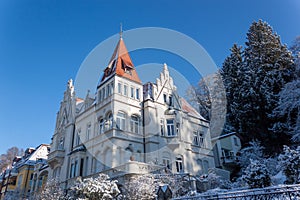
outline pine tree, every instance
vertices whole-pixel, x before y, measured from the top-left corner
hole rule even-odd
[[[295,72],[294,80],[288,83],[284,86],[279,94],[279,102],[276,108],[274,109],[273,114],[278,120],[273,127],[274,130],[283,132],[287,132],[291,135],[293,142],[300,142],[300,53],[300,36],[298,36],[291,48],[294,56],[295,66]]]
[[[271,154],[281,150],[283,144],[289,144],[289,138],[284,132],[278,131],[274,132],[273,125],[279,120],[273,115],[273,111],[278,104],[279,99],[278,95],[284,85],[292,79],[294,70],[293,59],[292,55],[285,45],[282,45],[279,37],[266,22],[259,21],[252,23],[247,34],[247,42],[244,50],[236,45],[231,48],[231,55],[225,59],[222,69],[222,75],[226,89],[227,99],[227,123],[231,124],[234,130],[238,132],[242,137],[243,144],[247,145],[251,140],[256,139],[268,143],[266,150]]]
[[[235,43],[231,49],[230,48],[231,54],[227,57],[224,62],[221,70],[221,74],[226,91],[227,108],[226,123],[226,130],[229,130],[224,132],[238,131],[239,129],[239,119],[238,121],[239,112],[241,109],[241,100],[242,102],[241,96],[239,91],[241,84],[242,76],[245,74],[241,73],[243,61],[242,54],[242,47],[240,47],[236,44]]]

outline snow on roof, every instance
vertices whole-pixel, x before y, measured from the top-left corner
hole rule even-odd
[[[199,118],[203,120],[207,120],[199,114],[185,99],[181,97],[180,99],[182,107],[182,110],[188,112],[188,114],[189,114],[195,117]]]
[[[234,135],[236,135],[236,132],[233,132],[229,133],[215,137],[212,138],[212,140],[215,140],[227,137]]]

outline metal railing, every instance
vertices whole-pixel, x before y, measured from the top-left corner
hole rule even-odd
[[[248,189],[232,191],[225,192],[219,193],[205,194],[201,194],[196,196],[184,197],[174,198],[174,200],[225,200],[229,199],[240,200],[264,199],[289,200],[293,200],[300,199],[300,184],[295,184],[297,185],[292,185],[274,186],[265,188],[253,189]]]

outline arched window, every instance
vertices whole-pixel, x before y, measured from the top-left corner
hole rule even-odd
[[[113,117],[112,113],[109,113],[106,118],[106,120],[105,124],[106,130],[108,130],[112,129],[113,125]]]
[[[176,156],[176,171],[179,173],[183,172],[183,160],[182,156],[178,156],[177,158]]]
[[[131,115],[130,128],[131,132],[138,134],[139,134],[139,128],[140,124],[139,124],[140,122],[139,117],[135,115],[133,115],[132,117]]]
[[[121,130],[125,130],[125,121],[126,117],[125,119],[126,116],[124,112],[119,111],[117,115],[116,124],[117,122],[117,128]]]
[[[104,133],[104,120],[101,118],[98,123],[99,123],[99,134]]]

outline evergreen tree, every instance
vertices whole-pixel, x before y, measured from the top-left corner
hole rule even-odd
[[[276,108],[272,114],[279,120],[274,124],[273,129],[279,131],[283,132],[287,132],[291,135],[293,142],[300,142],[300,54],[299,56],[300,50],[300,36],[298,36],[291,48],[294,56],[295,64],[295,72],[294,80],[286,84],[279,94],[279,102]]]
[[[289,148],[288,146],[284,146],[283,151],[283,152],[279,157],[279,168],[282,169],[287,178],[286,183],[291,184],[299,183],[300,181],[300,146],[298,146],[298,148],[294,150]]]
[[[256,138],[267,143],[269,150],[277,150],[281,149],[283,144],[287,144],[288,142],[286,134],[279,132],[274,133],[270,128],[272,127],[276,119],[272,118],[271,115],[278,102],[278,94],[285,84],[291,80],[294,69],[293,60],[292,56],[285,45],[282,45],[279,37],[266,22],[259,21],[252,24],[247,34],[247,41],[246,43],[244,63],[250,77],[249,88],[243,88],[249,91],[245,93],[248,100],[247,104],[249,104],[247,107],[251,108],[251,114],[249,117],[249,123],[244,123],[243,133],[248,137]],[[253,101],[249,101],[250,98]]]
[[[228,113],[227,118],[227,123],[231,124],[236,131],[242,136],[243,145],[247,145],[251,140],[256,139],[264,142],[268,144],[266,150],[271,154],[281,150],[283,144],[289,144],[289,138],[286,133],[272,128],[279,119],[273,115],[273,110],[277,107],[279,98],[279,93],[285,84],[293,78],[294,67],[292,54],[285,45],[282,45],[279,37],[266,22],[259,21],[252,23],[247,34],[247,42],[244,50],[236,45],[232,47],[230,56],[226,58],[222,68],[222,75],[226,89],[227,97],[227,109]]]
[[[241,100],[242,102],[241,96],[239,91],[241,84],[241,77],[243,76],[242,69],[243,60],[242,55],[242,47],[240,47],[236,44],[235,43],[231,49],[230,48],[231,54],[227,57],[224,62],[221,70],[221,74],[225,88],[226,92],[227,107],[226,124],[226,128],[225,132],[238,131],[239,123],[238,117],[239,113],[238,111],[241,109]]]
[[[266,187],[271,185],[271,180],[269,172],[266,166],[262,162],[255,160],[251,160],[249,166],[245,169],[244,174],[242,177],[242,178],[250,187],[251,188],[259,188]]]

